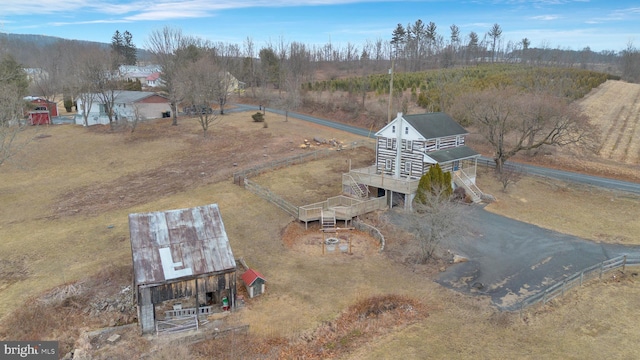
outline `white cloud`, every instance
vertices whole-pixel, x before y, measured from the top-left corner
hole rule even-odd
[[[550,15],[544,15],[534,16],[530,18],[534,20],[546,21],[550,21],[559,19],[561,17],[558,15],[554,15],[548,14]]]
[[[535,20],[550,21],[560,19],[560,16],[558,15],[554,15],[548,14],[550,15],[542,15],[534,16],[530,17],[530,19]]]

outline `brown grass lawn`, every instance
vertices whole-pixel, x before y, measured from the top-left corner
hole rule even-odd
[[[268,129],[251,121],[248,113],[227,115],[205,140],[195,121],[183,119],[178,127],[171,127],[166,120],[141,125],[134,134],[66,125],[38,129],[42,135],[14,163],[0,167],[0,288],[0,335],[7,339],[34,334],[6,328],[6,324],[15,324],[15,310],[24,305],[39,304],[34,298],[55,287],[93,276],[100,281],[104,269],[120,268],[118,276],[111,275],[110,283],[84,282],[96,292],[102,286],[116,293],[128,283],[126,274],[131,262],[127,217],[128,213],[188,207],[218,202],[235,256],[243,258],[268,278],[267,294],[247,301],[247,306],[227,319],[231,323],[250,323],[252,341],[264,344],[290,342],[289,351],[302,351],[299,342],[312,336],[317,339],[327,326],[342,326],[337,317],[350,306],[378,295],[399,295],[423,305],[427,315],[385,326],[385,330],[369,336],[389,322],[383,318],[373,318],[359,327],[347,327],[350,334],[330,344],[334,356],[358,359],[371,358],[631,358],[640,351],[634,335],[640,334],[640,325],[634,319],[640,297],[640,288],[631,274],[582,287],[547,307],[531,310],[523,316],[497,313],[484,298],[468,297],[441,287],[431,281],[428,274],[394,260],[390,255],[370,250],[365,236],[352,255],[320,255],[320,247],[313,248],[315,228],[305,232],[299,224],[290,225],[291,219],[284,212],[230,182],[232,172],[274,159],[301,153],[299,146],[305,138],[334,138],[345,143],[367,140],[326,128],[267,114]],[[534,178],[524,179],[503,195],[489,175],[482,172],[479,183],[499,198],[489,209],[544,226],[600,241],[638,243],[639,225],[630,218],[638,204],[638,198]],[[373,162],[373,153],[367,149],[341,151],[327,158],[262,175],[254,179],[297,205],[318,201],[340,192],[340,174],[352,166],[364,166]],[[205,345],[193,350],[142,339],[127,331],[117,346],[109,345],[98,350],[81,341],[72,344],[81,331],[103,326],[110,320],[93,321],[79,308],[65,328],[53,321],[40,326],[39,337],[63,340],[67,349],[84,346],[98,358],[108,358],[109,354],[134,354],[162,349],[178,357],[212,358]],[[246,352],[235,357],[258,358],[258,353]],[[389,243],[402,241],[392,235]],[[595,208],[608,217],[593,214]],[[75,309],[72,302],[62,309]]]

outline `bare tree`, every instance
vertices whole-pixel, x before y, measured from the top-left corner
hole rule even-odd
[[[81,104],[79,110],[83,118],[84,127],[88,125],[88,117],[94,104],[103,100],[97,92],[106,91],[105,81],[107,81],[111,64],[109,64],[110,59],[104,50],[97,47],[91,47],[78,54],[74,60],[73,70],[68,82],[68,88],[71,88],[73,93],[77,94],[77,98]],[[106,113],[108,104],[99,110],[102,113]]]
[[[513,185],[520,181],[526,173],[523,167],[519,165],[509,164],[505,163],[503,167],[501,172],[496,172],[495,176],[498,181],[502,186],[502,191],[506,193],[508,185]]]
[[[23,98],[26,94],[28,84],[26,75],[19,64],[11,56],[5,56],[0,63],[0,166],[6,161],[12,157],[29,143],[30,139],[19,138],[20,133],[25,129],[26,123],[20,120],[25,104]]]
[[[532,96],[532,94],[521,93],[518,89],[510,87],[490,89],[460,97],[458,101],[466,110],[466,114],[469,120],[479,127],[479,131],[491,145],[494,151],[493,158],[496,164],[496,171],[501,172],[505,161],[520,152],[539,148],[544,145],[554,145],[561,146],[578,142],[590,143],[584,140],[592,139],[593,133],[589,126],[587,117],[562,99],[549,96]]]
[[[193,52],[195,45],[193,39],[183,35],[182,30],[166,26],[162,29],[153,31],[149,36],[146,42],[146,48],[152,53],[154,58],[162,68],[162,72],[161,79],[163,83],[169,99],[173,114],[173,118],[172,125],[178,126],[178,105],[182,99],[179,97],[178,84],[180,82],[179,73],[188,61],[194,61],[193,56],[198,55]]]
[[[423,201],[414,201],[413,207],[414,211],[404,211],[399,225],[411,232],[415,238],[417,247],[416,263],[425,263],[432,259],[440,257],[446,244],[454,238],[462,236],[465,230],[463,219],[462,205],[452,201],[451,196],[445,194],[445,188],[435,188],[431,191],[424,191]]]
[[[191,63],[178,74],[182,80],[177,84],[177,92],[187,105],[194,109],[199,123],[203,130],[203,136],[206,137],[210,126],[219,121],[219,116],[211,108],[211,104],[216,104],[219,100],[220,88],[226,73],[221,72],[219,67],[214,62],[213,56],[210,52],[193,63]]]
[[[626,48],[622,53],[622,70],[623,74],[622,76],[625,80],[633,82],[640,82],[640,51],[634,47],[633,42],[629,41]]]

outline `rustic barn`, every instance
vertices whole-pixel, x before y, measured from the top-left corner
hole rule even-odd
[[[253,269],[249,269],[243,273],[241,277],[244,283],[250,298],[257,296],[265,292],[265,287],[266,279],[257,271]]]
[[[195,298],[195,309],[180,309],[181,314],[195,314],[197,323],[197,316],[211,308],[210,304],[221,304],[226,297],[231,308],[235,308],[236,286],[236,264],[217,203],[193,208],[155,212],[130,214],[129,221],[134,277],[133,283],[137,305],[139,323],[143,334],[156,331],[156,306],[166,301],[188,298]]]

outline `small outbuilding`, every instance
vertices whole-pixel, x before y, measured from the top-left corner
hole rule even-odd
[[[215,304],[222,305],[226,302],[231,309],[235,308],[236,288],[236,264],[217,203],[193,208],[134,214],[129,214],[129,222],[132,251],[134,277],[133,282],[135,298],[137,304],[139,324],[143,333],[149,333],[156,330],[156,306],[166,301],[195,297],[195,309],[180,309],[181,314],[195,315],[196,323],[198,315],[207,314],[212,307],[206,305]]]
[[[24,98],[24,99],[30,102],[34,108],[35,111],[44,111],[48,112],[50,117],[58,117],[58,112],[57,103],[55,102],[49,101],[43,98],[39,97],[32,96],[28,96]]]
[[[265,287],[266,279],[259,272],[251,268],[245,271],[241,277],[244,283],[250,299],[265,292]]]

